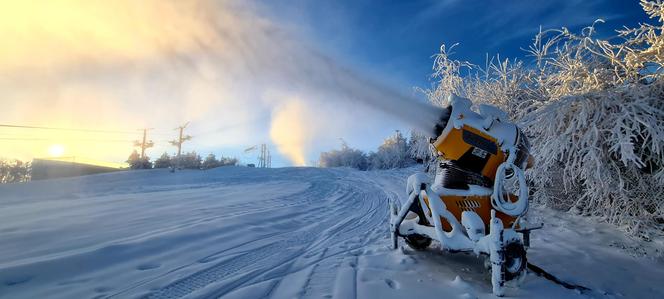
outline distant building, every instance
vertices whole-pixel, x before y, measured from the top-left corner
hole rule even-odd
[[[41,159],[33,159],[32,163],[31,178],[33,180],[40,180],[65,177],[70,177],[118,171],[123,170],[122,168],[96,165],[87,163],[77,162],[73,158],[69,160]]]

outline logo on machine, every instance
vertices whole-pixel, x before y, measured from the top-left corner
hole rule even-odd
[[[480,148],[476,147],[474,147],[471,153],[476,156],[483,159],[488,155],[488,152]]]

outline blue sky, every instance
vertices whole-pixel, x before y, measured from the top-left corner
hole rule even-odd
[[[615,31],[625,25],[630,26],[647,21],[647,17],[636,0],[608,0],[508,1],[492,0],[480,1],[442,0],[389,1],[375,0],[349,0],[327,1],[295,0],[291,1],[262,1],[269,15],[284,22],[299,30],[329,55],[358,69],[365,70],[405,89],[415,86],[426,87],[431,70],[432,61],[431,56],[438,52],[440,45],[459,43],[454,57],[483,65],[487,54],[492,56],[498,53],[503,57],[524,57],[523,48],[527,48],[541,25],[543,29],[566,27],[576,32],[602,18],[607,22],[597,26],[599,37],[613,36]]]

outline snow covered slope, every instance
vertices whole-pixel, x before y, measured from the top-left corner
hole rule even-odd
[[[266,169],[224,167],[206,171],[183,171],[172,174],[165,170],[134,171],[0,186],[0,298],[7,298],[265,298],[415,298],[422,296],[444,298],[492,298],[490,284],[481,260],[471,255],[442,253],[434,249],[418,253],[409,249],[394,251],[388,249],[387,198],[404,198],[405,177],[414,170],[363,172],[347,169],[290,168]],[[664,298],[664,263],[630,256],[619,244],[630,244],[609,227],[588,225],[583,219],[542,210],[535,210],[548,218],[549,225],[534,234],[530,260],[564,279],[593,288],[593,292],[581,295],[534,275],[528,275],[520,289],[509,289],[507,295],[524,298],[564,298],[587,297]]]

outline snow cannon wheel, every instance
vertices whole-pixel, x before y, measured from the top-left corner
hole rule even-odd
[[[413,249],[419,251],[424,250],[430,246],[432,242],[432,239],[428,237],[418,234],[412,234],[414,235],[409,235],[405,237],[405,240],[408,245]]]
[[[503,276],[505,281],[510,281],[519,278],[524,272],[527,266],[527,262],[526,251],[523,245],[519,242],[511,242],[504,247],[504,262],[502,268]]]

